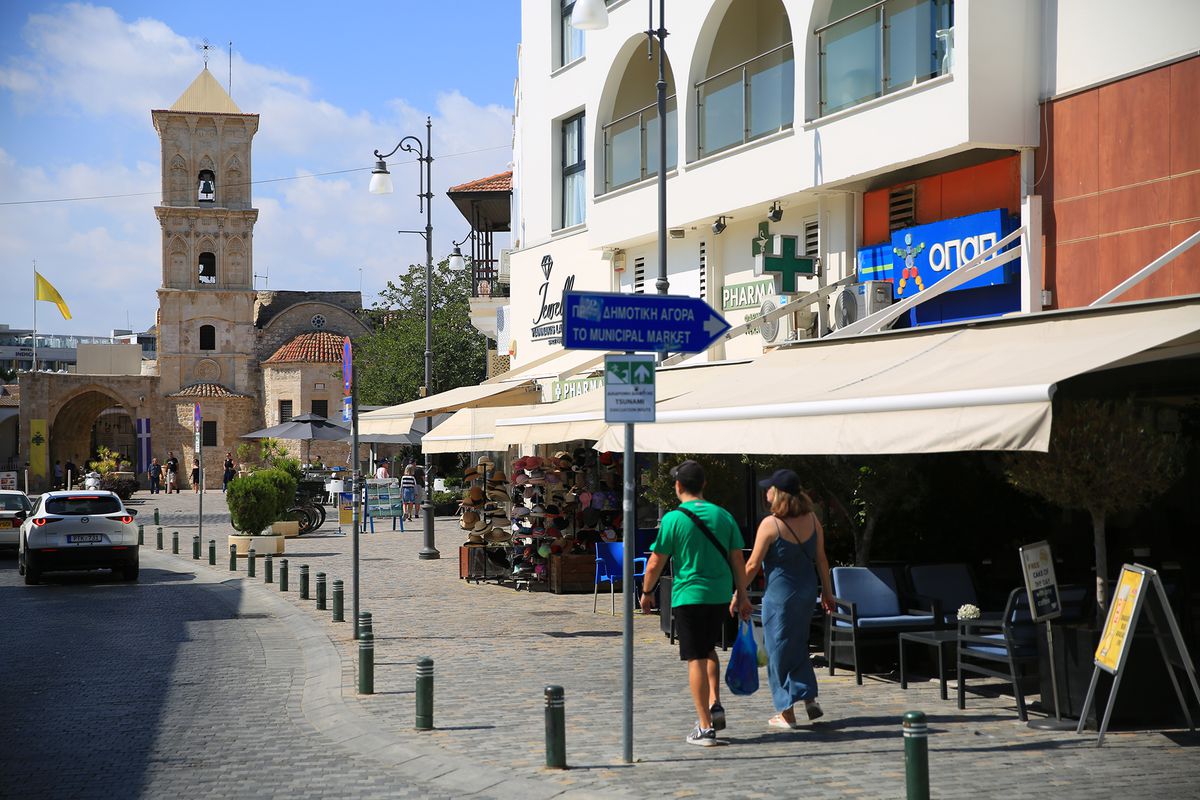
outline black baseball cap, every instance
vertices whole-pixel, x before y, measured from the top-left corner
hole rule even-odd
[[[682,483],[703,484],[705,481],[705,475],[703,467],[697,461],[688,459],[682,462],[670,470],[670,475],[673,479]]]
[[[794,471],[787,469],[779,469],[769,477],[759,482],[760,488],[765,489],[772,487],[779,489],[792,495],[799,495],[802,491],[801,482],[799,476]]]

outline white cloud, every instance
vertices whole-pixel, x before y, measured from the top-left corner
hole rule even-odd
[[[20,163],[0,148],[0,201],[141,194],[95,201],[0,207],[0,270],[20,277],[34,259],[70,301],[75,320],[53,326],[62,332],[99,333],[125,325],[125,308],[138,328],[153,324],[161,273],[160,232],[153,210],[161,190],[158,143],[149,122],[149,110],[169,106],[193,80],[199,67],[195,43],[156,19],[126,20],[110,8],[75,4],[31,16],[23,32],[28,52],[10,56],[0,70],[0,90],[10,96],[19,116],[0,141],[39,135],[21,126],[30,122],[102,127],[120,137],[118,151],[88,152],[86,141],[67,155],[67,162]],[[425,217],[417,211],[417,167],[404,152],[390,160],[397,193],[379,198],[365,191],[374,148],[388,150],[406,133],[423,137],[426,114],[433,116],[434,257],[439,261],[470,226],[444,195],[447,187],[503,170],[512,152],[493,148],[511,143],[511,108],[477,104],[458,90],[439,95],[434,109],[417,109],[401,98],[380,97],[378,116],[313,97],[308,78],[247,62],[235,55],[235,98],[243,111],[260,114],[260,130],[254,141],[254,204],[260,211],[254,242],[255,273],[269,272],[271,289],[357,290],[362,267],[366,303],[407,264],[425,262],[423,238],[396,234],[397,229],[423,229]],[[17,327],[28,323],[28,315],[21,311],[2,320]],[[314,173],[355,168],[364,171],[314,177]],[[265,184],[264,179],[306,175],[296,180]],[[23,292],[32,279],[18,278],[16,291]]]

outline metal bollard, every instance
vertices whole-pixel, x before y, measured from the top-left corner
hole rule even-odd
[[[415,729],[420,730],[431,730],[435,727],[433,722],[434,710],[434,662],[432,658],[426,656],[418,659],[416,663],[417,668],[415,706]]]
[[[358,669],[358,694],[374,694],[373,676],[374,666],[374,647],[372,633],[360,634],[358,652],[359,656]]]
[[[237,551],[236,545],[231,544],[229,547],[229,571],[236,571],[237,565]]]
[[[902,730],[904,739],[907,800],[929,800],[930,794],[928,756],[928,729],[926,715],[919,711],[909,711],[904,714],[902,720]]]
[[[160,551],[164,549],[164,534],[162,526],[157,527],[156,540],[156,549]]]
[[[546,768],[566,769],[565,738],[565,718],[564,695],[563,687],[555,685],[549,685],[544,688],[545,708],[545,728]]]
[[[138,525],[138,542],[139,546],[144,545],[144,524],[140,523]]]
[[[268,553],[265,558],[264,580],[266,584],[270,584],[274,582],[273,555],[274,554]]]
[[[280,559],[279,578],[279,586],[281,592],[288,592],[288,559]]]
[[[208,556],[208,561],[209,565],[215,566],[216,562],[216,539],[209,539]]]
[[[332,586],[332,622],[344,622],[344,582],[340,579],[334,579]]]
[[[154,523],[157,526],[161,525],[160,516],[160,509],[156,506],[153,511]]]
[[[309,569],[308,565],[301,565],[300,570],[300,599],[309,599]]]
[[[178,556],[179,552],[179,531],[172,531],[172,553]]]
[[[201,538],[199,534],[194,534],[192,544],[192,556],[194,560],[199,560],[201,557]]]
[[[359,638],[365,633],[373,635],[372,616],[371,612],[361,610],[358,617],[357,634]]]
[[[251,578],[256,577],[256,563],[257,553],[252,547],[248,550],[247,559],[247,564],[248,568],[246,576]]]
[[[323,571],[316,574],[316,610],[327,610],[326,584],[326,575]]]

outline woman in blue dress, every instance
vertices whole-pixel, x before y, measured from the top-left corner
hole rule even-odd
[[[768,678],[777,715],[767,722],[771,727],[789,729],[798,727],[793,706],[802,701],[809,719],[815,720],[824,714],[817,701],[817,682],[809,654],[810,623],[815,608],[818,574],[821,582],[821,605],[828,612],[833,606],[830,573],[824,548],[822,526],[813,512],[812,500],[802,490],[798,474],[782,468],[759,485],[766,490],[771,513],[758,526],[753,552],[746,563],[747,581],[752,580],[761,568],[765,568],[767,584],[762,600],[762,615],[764,638],[768,659]]]

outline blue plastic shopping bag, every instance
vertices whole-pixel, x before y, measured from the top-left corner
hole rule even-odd
[[[730,691],[736,695],[751,695],[759,688],[759,681],[757,659],[757,647],[754,636],[752,623],[748,621],[739,622],[738,633],[732,648],[725,675],[725,681]]]

